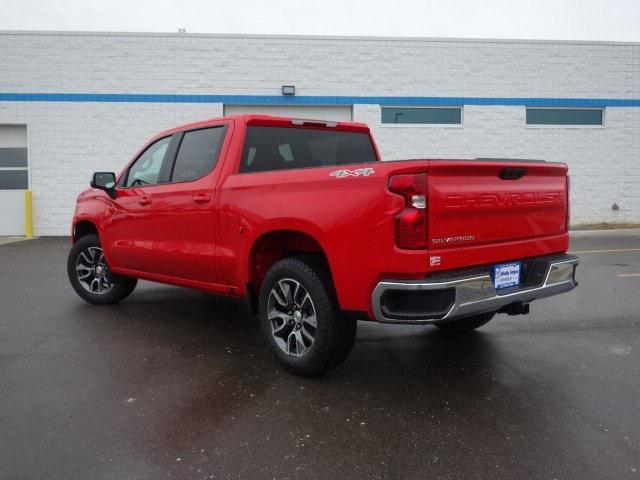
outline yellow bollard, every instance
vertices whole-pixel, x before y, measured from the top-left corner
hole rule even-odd
[[[31,190],[26,190],[24,193],[24,222],[25,238],[33,238],[33,207],[32,194]]]

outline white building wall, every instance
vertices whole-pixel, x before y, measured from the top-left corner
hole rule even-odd
[[[270,95],[279,94],[282,84],[296,85],[298,95],[453,96],[511,97],[637,98],[640,91],[640,45],[568,42],[420,39],[390,39],[195,35],[187,34],[75,34],[71,33],[27,34],[0,32],[0,54],[4,64],[0,84],[2,91],[25,92],[185,93]]]
[[[463,106],[463,126],[410,126],[380,125],[380,105],[358,105],[354,110],[354,120],[370,124],[384,159],[389,160],[407,158],[520,158],[564,162],[569,165],[571,180],[571,216],[573,225],[602,222],[640,222],[640,108],[606,108],[604,127],[526,127],[525,122],[525,106]],[[613,210],[613,204],[618,204],[619,210]]]
[[[465,97],[495,98],[522,97],[640,99],[640,45],[611,43],[398,39],[232,36],[163,34],[0,33],[0,58],[4,58],[0,79],[0,93],[57,93],[257,95],[280,95],[281,85],[295,85],[298,96]],[[353,119],[370,123],[385,159],[425,157],[458,158],[491,157],[538,158],[569,163],[572,180],[572,223],[640,221],[640,107],[606,107],[604,128],[533,128],[525,126],[525,106],[464,106],[462,127],[424,126],[381,126],[379,104],[353,106]],[[24,124],[28,125],[36,235],[68,234],[75,196],[86,186],[93,170],[118,170],[152,134],[175,124],[222,115],[222,103],[1,102],[0,124]],[[619,212],[610,208],[618,203]]]
[[[197,119],[222,116],[222,104],[184,104],[108,103],[31,102],[26,103],[0,102],[0,123],[19,123],[28,125],[28,137],[31,189],[33,193],[34,211],[34,235],[69,235],[76,194],[87,188],[93,171],[119,171],[138,149],[151,137],[162,130]]]

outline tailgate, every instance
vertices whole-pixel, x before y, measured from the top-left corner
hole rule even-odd
[[[459,248],[464,246],[496,244],[561,234],[567,230],[567,165],[555,163],[516,161],[468,161],[430,160],[428,170],[429,206],[429,247],[435,249]]]

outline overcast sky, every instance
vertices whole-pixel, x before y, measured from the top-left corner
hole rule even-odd
[[[640,0],[343,0],[120,0],[2,0],[0,8],[0,30],[74,30],[175,32],[181,27],[192,33],[243,33],[446,37],[517,38],[640,41]]]

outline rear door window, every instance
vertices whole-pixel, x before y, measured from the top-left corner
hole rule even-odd
[[[225,126],[219,126],[210,128],[188,131],[184,133],[175,161],[171,177],[171,182],[186,182],[195,180],[203,176],[212,171],[217,162],[221,145],[224,138],[224,134],[226,130]]]
[[[317,129],[270,127],[248,127],[240,170],[242,172],[255,172],[343,165],[375,162],[377,159],[370,136],[366,133],[321,130]]]

